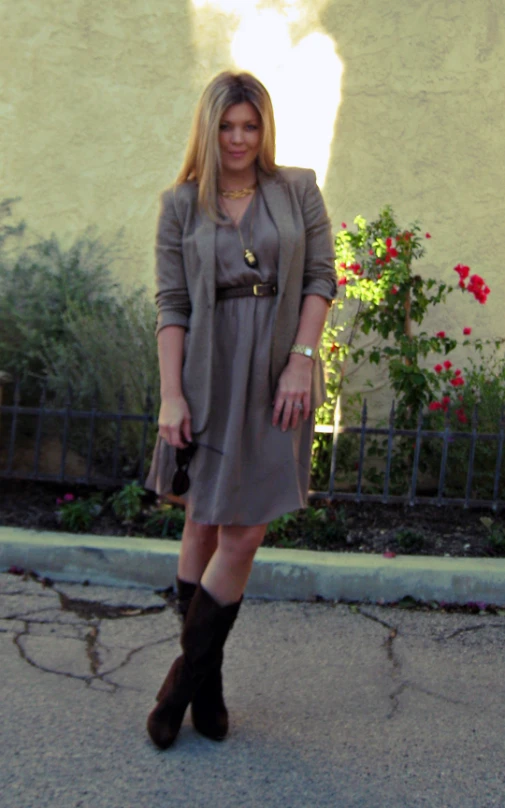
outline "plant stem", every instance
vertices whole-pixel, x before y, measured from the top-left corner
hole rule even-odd
[[[404,306],[405,310],[404,329],[404,333],[408,340],[412,342],[412,322],[410,314],[411,312],[411,303],[410,288],[409,288],[406,296]],[[412,364],[411,360],[407,357],[405,360],[405,365],[410,365]]]

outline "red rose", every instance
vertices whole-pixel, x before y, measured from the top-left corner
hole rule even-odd
[[[344,222],[342,222],[341,225],[342,228],[345,229],[347,228],[347,224]]]
[[[462,386],[463,386],[465,382],[462,376],[456,376],[450,380],[450,384],[455,387]]]
[[[459,287],[463,289],[467,289],[466,288],[465,284],[463,280],[460,280],[458,284]]]
[[[434,369],[436,373],[441,373],[443,369],[442,365],[440,364],[438,364],[434,366]]]
[[[390,291],[391,293],[391,294],[395,295],[398,294],[398,288],[395,286],[393,286]]]
[[[454,372],[455,376],[458,377],[456,376],[461,376],[462,372],[460,369],[456,369]]]
[[[472,328],[470,327],[465,327],[463,330],[463,334],[466,335],[470,335],[472,331]]]
[[[442,405],[440,402],[434,401],[429,404],[429,410],[432,411],[436,411],[442,409]]]
[[[459,409],[456,411],[456,415],[460,423],[467,423],[468,419],[463,409]]]
[[[445,362],[444,360],[443,366],[446,370],[450,369],[452,366],[452,362],[448,360],[446,360]]]
[[[440,331],[436,333],[436,337],[441,338],[445,338],[446,334],[445,331]]]
[[[338,280],[338,286],[343,286],[347,284],[347,278],[343,277]]]
[[[467,278],[471,269],[467,265],[458,264],[454,269],[459,275],[461,280],[463,280]]]
[[[425,236],[428,240],[429,239],[431,238],[431,234],[430,233],[426,233]]]

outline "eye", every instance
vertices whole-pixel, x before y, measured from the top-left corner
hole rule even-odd
[[[219,129],[222,131],[226,130],[229,128],[229,124],[226,122],[222,122],[224,123],[220,123]]]
[[[250,131],[254,131],[258,130],[259,127],[255,124],[248,124],[246,128]]]

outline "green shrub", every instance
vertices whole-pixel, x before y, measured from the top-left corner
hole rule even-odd
[[[45,238],[11,255],[3,247],[3,241],[18,231],[0,226],[0,369],[12,373],[22,383],[22,404],[36,405],[45,387],[47,405],[64,408],[70,391],[72,408],[88,410],[93,406],[103,412],[117,412],[120,405],[127,414],[145,412],[147,389],[151,387],[153,416],[159,407],[159,375],[156,342],[154,338],[155,304],[144,288],[126,292],[113,277],[112,266],[122,254],[119,239],[107,246],[90,228],[67,249],[62,248],[55,235]],[[143,427],[135,421],[122,421],[118,473],[127,476],[137,469]],[[94,464],[108,465],[115,450],[118,427],[114,420],[96,419],[94,433]],[[71,424],[70,448],[84,454],[89,436],[89,423],[75,419]],[[45,418],[44,435],[61,433],[61,421]],[[152,451],[156,437],[154,427],[148,434],[147,454]],[[23,422],[23,433],[33,434],[36,423],[34,418],[32,428]],[[0,217],[11,209],[4,203],[0,208]]]
[[[425,536],[419,531],[407,528],[398,531],[395,536],[395,538],[401,551],[407,554],[414,554],[419,552],[423,549],[425,542]]]
[[[270,536],[274,536],[279,540],[287,537],[290,528],[296,521],[296,516],[292,513],[287,513],[278,517],[270,522],[267,528],[266,534]]]
[[[134,481],[123,486],[121,490],[115,493],[110,499],[114,513],[123,523],[131,523],[142,513],[142,499],[145,495],[145,490],[135,481]]]
[[[71,532],[81,532],[88,531],[91,527],[94,521],[100,514],[102,510],[102,498],[100,494],[95,494],[86,499],[70,499],[71,495],[65,495],[64,500],[57,501],[60,506],[57,512],[57,518],[64,530]]]
[[[110,317],[117,306],[118,284],[113,282],[109,269],[112,257],[110,248],[106,247],[88,231],[64,252],[54,235],[47,239],[42,239],[10,259],[3,255],[0,264],[0,363],[3,369],[15,374],[24,385],[25,394],[38,395],[47,372],[44,354],[67,339],[66,319],[70,313],[79,312],[86,315],[97,312]]]
[[[167,538],[181,540],[185,519],[185,510],[167,503],[163,503],[151,509],[151,512],[145,523],[145,534],[152,537]]]
[[[482,517],[480,521],[486,528],[488,532],[489,548],[492,554],[500,556],[505,556],[505,532],[504,527],[494,522],[493,518],[487,517]]]
[[[299,529],[304,538],[308,539],[313,543],[317,545],[333,544],[345,541],[348,531],[345,511],[341,508],[337,510],[328,507],[316,508],[310,506],[299,513]]]
[[[344,509],[335,510],[331,507],[323,507],[317,508],[310,506],[295,513],[282,515],[270,523],[267,530],[267,535],[282,547],[296,547],[303,543],[320,547],[325,545],[334,544],[345,541],[348,533]]]

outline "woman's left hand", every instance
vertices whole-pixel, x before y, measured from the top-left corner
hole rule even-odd
[[[305,420],[309,419],[312,377],[314,362],[311,358],[298,354],[291,354],[288,363],[281,374],[279,380],[275,397],[272,423],[274,427],[280,422],[282,431],[286,431],[289,427],[296,429],[301,414]]]

